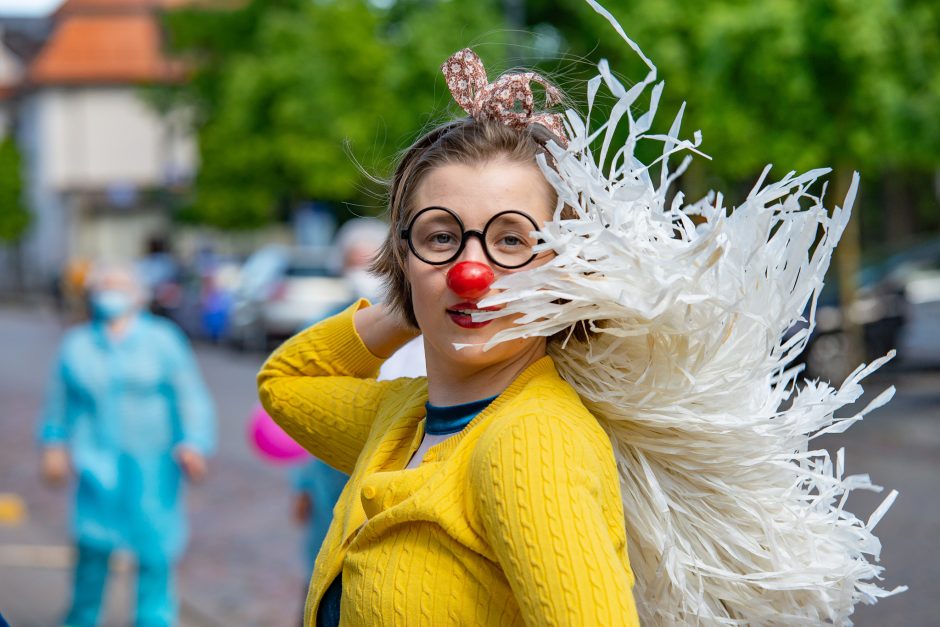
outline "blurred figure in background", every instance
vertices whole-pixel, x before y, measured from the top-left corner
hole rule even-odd
[[[179,305],[181,298],[181,275],[182,271],[180,264],[171,250],[167,238],[160,236],[153,236],[148,241],[143,255],[136,263],[137,274],[149,298],[144,308],[148,308],[152,313],[162,316],[172,318],[171,314]]]
[[[336,234],[334,245],[336,250],[342,276],[351,286],[353,293],[351,301],[336,309],[337,313],[359,298],[366,298],[373,302],[382,300],[383,281],[369,271],[369,267],[383,242],[388,230],[388,224],[376,218],[354,218],[343,224]]]
[[[72,528],[77,551],[72,602],[64,624],[81,627],[96,625],[107,577],[109,556],[114,549],[130,550],[137,558],[138,568],[136,626],[174,625],[178,614],[173,570],[187,540],[183,475],[194,482],[206,475],[206,456],[215,446],[215,412],[187,340],[175,325],[141,310],[147,304],[141,282],[129,267],[96,267],[89,282],[91,321],[74,327],[63,338],[46,394],[44,410],[38,425],[42,476],[49,485],[63,485],[73,471],[77,479]]]
[[[307,525],[303,546],[308,576],[312,573],[314,563],[332,519],[333,508],[349,477],[318,459],[313,459],[295,472],[294,485],[297,491],[293,507],[294,518],[298,523]],[[342,264],[342,275],[351,285],[356,300],[363,297],[374,303],[382,301],[384,283],[369,271],[369,267],[387,235],[389,225],[375,218],[355,218],[345,223],[337,233],[335,246]],[[403,347],[384,363],[378,379],[425,376],[425,368],[423,342],[420,336]],[[341,312],[354,301],[342,305],[329,315]]]
[[[205,274],[202,278],[200,300],[200,312],[201,330],[205,338],[214,343],[220,342],[227,330],[228,318],[232,304],[232,294],[220,284],[218,272]]]
[[[74,324],[88,320],[89,313],[87,309],[87,295],[86,290],[92,262],[83,258],[71,258],[64,266],[56,286],[57,306],[60,319],[66,324]]]

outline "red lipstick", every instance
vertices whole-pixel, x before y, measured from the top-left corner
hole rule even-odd
[[[469,302],[461,302],[450,307],[446,310],[448,315],[454,323],[463,328],[474,329],[483,327],[490,324],[491,320],[479,322],[473,321],[471,314],[475,312],[490,311],[495,311],[501,309],[501,307],[480,308],[475,303]]]

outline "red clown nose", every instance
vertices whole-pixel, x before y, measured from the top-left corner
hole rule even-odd
[[[488,266],[479,262],[466,261],[455,264],[448,272],[446,279],[447,286],[457,295],[463,298],[475,299],[487,293],[495,278],[493,270]]]

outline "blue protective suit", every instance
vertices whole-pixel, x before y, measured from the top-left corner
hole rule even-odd
[[[73,521],[76,543],[106,550],[121,548],[134,552],[142,562],[171,563],[182,553],[188,536],[182,471],[173,457],[174,448],[181,443],[208,455],[215,446],[215,419],[213,406],[186,338],[173,323],[142,313],[134,318],[125,336],[116,341],[109,339],[101,322],[91,322],[74,328],[65,335],[53,370],[37,435],[43,446],[61,444],[69,447],[77,481]]]

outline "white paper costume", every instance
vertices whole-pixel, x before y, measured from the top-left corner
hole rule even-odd
[[[811,317],[833,250],[849,218],[857,186],[857,174],[842,206],[828,212],[811,190],[824,169],[765,183],[767,168],[743,204],[729,212],[718,193],[688,205],[680,193],[667,205],[667,188],[690,162],[688,155],[674,172],[667,171],[666,159],[680,150],[697,152],[700,133],[691,141],[679,139],[681,109],[667,135],[649,134],[664,83],[656,81],[656,69],[604,8],[589,0],[651,69],[643,81],[627,88],[612,75],[605,60],[599,63],[599,75],[587,83],[587,116],[566,112],[568,146],[549,145],[556,169],[539,164],[560,198],[554,219],[539,234],[556,258],[540,267],[506,276],[493,287],[503,290],[479,306],[506,305],[501,312],[474,315],[479,320],[522,313],[520,324],[497,335],[490,344],[522,336],[548,336],[583,323],[591,330],[589,341],[552,342],[548,347],[562,376],[573,385],[610,435],[618,461],[637,603],[644,625],[712,625],[849,624],[854,605],[899,592],[878,587],[880,543],[871,531],[897,495],[892,491],[866,522],[842,507],[851,489],[881,490],[864,475],[844,476],[842,450],[833,461],[825,450],[812,450],[813,436],[842,431],[893,396],[892,387],[857,414],[838,418],[833,414],[862,395],[861,380],[884,363],[890,355],[853,372],[838,389],[821,382],[796,383],[797,371],[786,366],[804,347],[810,329],[781,340],[812,302]],[[603,84],[617,101],[607,122],[590,119],[595,96]],[[639,139],[663,142],[662,158],[644,166],[633,154]],[[629,126],[629,137],[622,147],[611,144],[617,126]],[[641,94],[653,85],[648,111],[635,117]],[[560,219],[563,204],[575,208],[577,219]],[[647,172],[662,163],[656,183]]]

